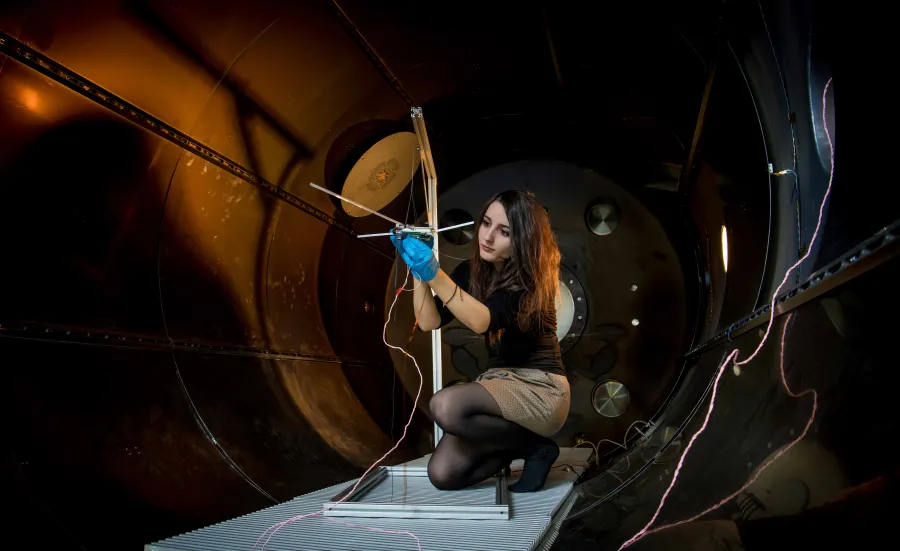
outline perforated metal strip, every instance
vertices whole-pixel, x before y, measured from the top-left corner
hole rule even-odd
[[[16,338],[49,342],[108,347],[125,349],[158,350],[239,356],[279,360],[298,360],[339,364],[385,367],[385,364],[357,358],[307,354],[290,351],[267,349],[245,346],[217,344],[170,339],[163,335],[138,334],[97,327],[68,326],[28,321],[0,319],[0,337]]]

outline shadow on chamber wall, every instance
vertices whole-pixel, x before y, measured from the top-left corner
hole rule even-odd
[[[18,339],[0,339],[0,351],[7,369],[3,393],[2,478],[15,513],[6,519],[19,533],[40,534],[41,545],[95,549],[128,548],[271,505],[266,493],[280,501],[351,477],[359,472],[320,438],[282,390],[277,362],[262,359],[87,346]],[[117,330],[148,335],[164,335],[157,275],[157,244],[165,190],[153,175],[152,138],[133,126],[101,117],[69,121],[42,134],[13,159],[3,159],[0,229],[5,237],[4,268],[0,273],[3,296],[2,319]],[[196,323],[216,323],[223,341],[240,344],[245,331],[227,288],[186,244],[169,239],[160,253],[166,255],[167,300],[190,304]],[[318,369],[326,366],[287,361],[288,369]]]

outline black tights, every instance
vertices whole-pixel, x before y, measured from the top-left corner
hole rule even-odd
[[[428,475],[433,485],[439,489],[452,490],[468,487],[494,475],[514,459],[523,458],[527,461],[519,482],[510,486],[510,490],[523,492],[539,490],[543,485],[548,472],[560,451],[554,442],[502,417],[502,413],[497,403],[488,391],[476,382],[445,388],[433,396],[430,406],[435,421],[445,432],[428,465]]]

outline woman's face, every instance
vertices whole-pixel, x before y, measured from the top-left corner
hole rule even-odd
[[[500,202],[496,201],[490,205],[485,213],[478,235],[480,256],[484,261],[499,264],[504,262],[510,257],[511,237],[506,211]]]

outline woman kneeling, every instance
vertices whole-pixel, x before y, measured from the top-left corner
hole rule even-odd
[[[455,318],[477,333],[484,334],[489,353],[488,368],[475,382],[445,388],[432,397],[430,408],[435,421],[445,432],[428,465],[429,480],[439,489],[451,490],[465,488],[491,477],[519,457],[526,460],[521,478],[509,488],[515,493],[541,490],[560,449],[551,438],[565,423],[570,404],[570,392],[556,335],[556,306],[560,253],[546,212],[531,192],[514,190],[501,193],[489,199],[477,220],[478,240],[473,240],[471,255],[448,275],[441,270],[429,244],[417,238],[390,238],[420,283],[414,291],[414,304],[421,330],[435,330]]]

